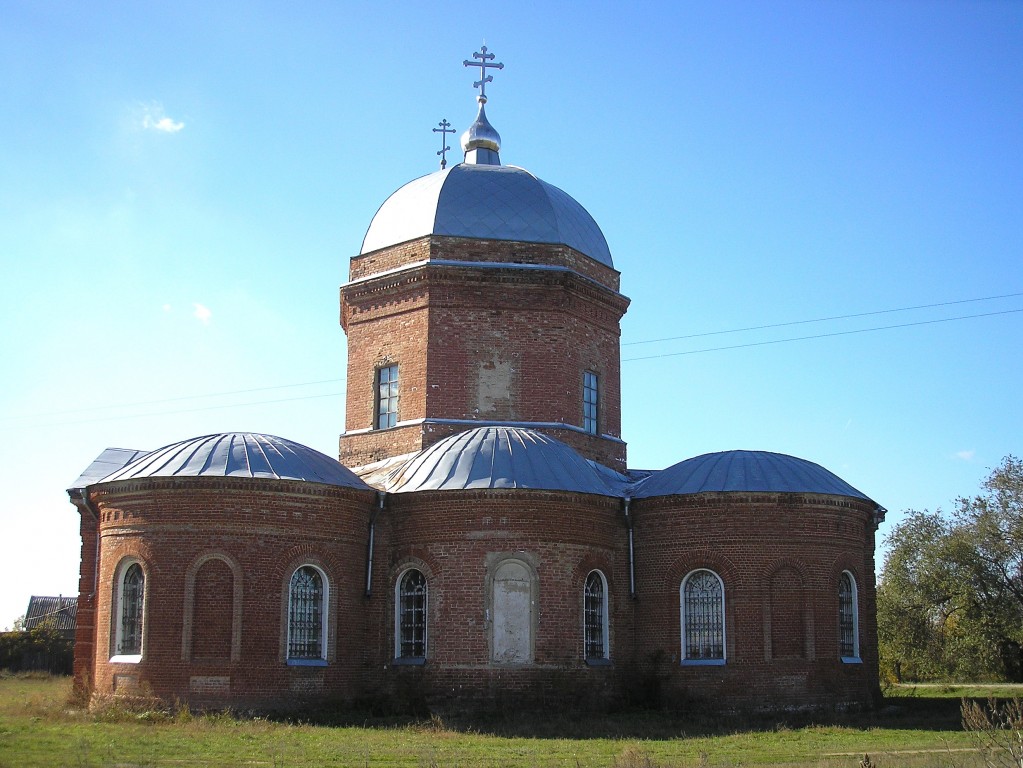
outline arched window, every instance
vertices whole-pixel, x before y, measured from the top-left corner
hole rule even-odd
[[[723,664],[725,660],[725,637],[724,588],[720,577],[712,571],[700,569],[690,572],[683,581],[680,589],[682,650],[681,659],[683,664]]]
[[[419,569],[411,569],[404,572],[398,580],[396,587],[395,646],[395,658],[412,660],[425,659],[427,652],[427,630],[428,584],[425,576]]]
[[[841,658],[845,662],[859,662],[858,621],[858,610],[857,589],[855,580],[850,572],[845,571],[840,575],[838,592],[839,602],[839,649]]]
[[[288,624],[288,660],[322,660],[326,658],[326,602],[328,588],[326,579],[318,569],[306,564],[295,571],[290,582]]]
[[[584,658],[589,662],[609,658],[608,639],[608,620],[606,583],[602,572],[594,570],[590,572],[585,580],[583,595],[584,635]]]
[[[117,587],[117,606],[115,656],[124,657],[123,661],[140,661],[143,645],[144,610],[145,600],[145,575],[139,562],[134,561],[123,568]]]

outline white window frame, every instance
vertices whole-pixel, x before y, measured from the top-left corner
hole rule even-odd
[[[119,564],[116,572],[114,602],[111,612],[111,616],[113,623],[113,646],[110,663],[139,663],[143,657],[146,639],[147,599],[149,580],[142,563],[139,559],[132,557],[123,560]],[[138,620],[139,644],[139,653],[121,653],[124,640],[124,632],[125,584],[127,576],[133,566],[137,566],[142,574],[141,614]]]
[[[429,650],[429,579],[424,569],[414,566],[409,566],[400,573],[395,581],[394,594],[394,658],[396,663],[403,664],[418,664],[425,663]],[[402,601],[402,583],[411,572],[418,572],[422,577],[425,583],[423,598],[423,654],[419,656],[402,656],[401,622],[403,610]]]
[[[380,365],[375,369],[374,378],[374,405],[373,428],[377,430],[390,429],[397,425],[398,417],[400,390],[400,382],[399,367],[397,363],[392,363],[385,365]],[[383,397],[382,387],[386,385],[390,388],[393,384],[394,393]],[[387,382],[382,382],[382,375],[385,371],[389,373]],[[388,409],[381,412],[381,407],[384,402],[388,403]],[[389,406],[393,398],[393,411]]]
[[[681,641],[680,663],[684,665],[724,665],[727,660],[727,626],[725,586],[722,578],[713,570],[706,568],[698,568],[689,572],[681,582],[679,593]],[[686,587],[695,575],[706,573],[716,578],[720,591],[720,604],[718,611],[720,617],[721,657],[699,658],[689,658],[687,654],[688,645],[687,640]]]
[[[838,604],[839,654],[843,663],[861,663],[860,652],[858,616],[859,611],[858,598],[858,586],[854,575],[849,570],[844,570],[839,577]],[[852,646],[853,654],[849,656],[842,653],[844,643],[842,581],[848,577],[851,593],[851,618]]]
[[[301,564],[294,568],[287,582],[288,602],[286,616],[287,629],[285,641],[285,654],[288,664],[295,666],[323,666],[327,665],[330,584],[327,576],[323,569],[312,563]],[[318,656],[291,656],[292,638],[292,606],[295,576],[305,568],[313,569],[319,576],[321,581],[320,610],[320,652]]]
[[[583,585],[582,604],[582,619],[583,657],[588,664],[599,663],[610,659],[609,638],[608,589],[607,579],[600,569],[594,569],[588,573]],[[594,574],[599,578],[601,585],[601,634],[602,654],[598,656],[592,656],[588,654],[588,644],[587,632],[588,628],[587,615],[587,585]]]
[[[600,376],[594,371],[586,369],[583,373],[583,429],[587,434],[600,435]]]

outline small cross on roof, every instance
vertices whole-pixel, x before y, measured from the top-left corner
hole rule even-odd
[[[432,129],[433,132],[438,132],[442,134],[441,149],[437,153],[441,158],[440,166],[442,170],[446,168],[446,152],[451,149],[446,142],[446,134],[450,133],[454,134],[456,131],[452,128],[450,123],[445,119],[438,123],[438,127]]]

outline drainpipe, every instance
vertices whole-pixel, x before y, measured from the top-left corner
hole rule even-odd
[[[629,594],[631,599],[635,600],[637,597],[635,579],[634,537],[634,520],[630,512],[630,507],[631,497],[625,496],[623,499],[623,507],[628,533],[629,567]]]
[[[377,507],[371,512],[369,522],[369,533],[367,549],[367,561],[365,587],[365,596],[368,600],[372,595],[372,578],[374,551],[375,529],[375,521],[378,511],[382,511],[385,506],[386,492],[382,491],[377,491]]]

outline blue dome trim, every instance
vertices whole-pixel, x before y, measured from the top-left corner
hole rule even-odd
[[[144,454],[97,482],[104,483],[133,479],[165,477],[231,477],[303,481],[366,490],[373,490],[356,475],[337,461],[313,449],[286,439],[264,434],[235,432],[201,436],[169,445]]]
[[[610,251],[600,228],[583,206],[562,190],[537,178],[526,170],[512,166],[484,165],[462,163],[411,181],[393,193],[377,211],[364,238],[361,253],[366,253],[428,235],[543,243],[566,245],[613,269]]]
[[[591,465],[569,446],[556,439],[530,429],[511,427],[480,427],[452,435],[417,453],[395,469],[384,482],[385,489],[392,493],[406,493],[429,490],[512,489],[530,489],[573,492],[609,496],[619,495],[606,485]]]
[[[867,496],[831,472],[812,462],[787,455],[762,451],[738,450],[706,454],[686,460],[652,474],[632,487],[631,496],[636,498],[721,492],[753,492],[810,493],[851,497],[871,501]]]

